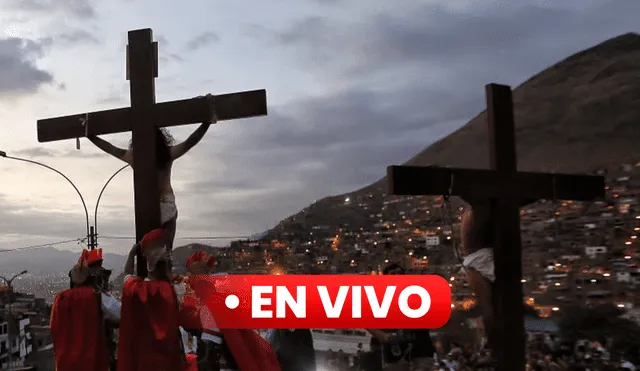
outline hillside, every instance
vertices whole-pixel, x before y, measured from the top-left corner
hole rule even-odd
[[[633,163],[639,160],[640,118],[640,34],[625,34],[573,55],[537,74],[516,88],[513,93],[519,170],[584,173],[603,168],[614,168],[623,163]],[[457,131],[433,144],[405,163],[407,165],[431,165],[482,168],[488,168],[488,144],[486,112],[482,112]],[[350,194],[325,198],[281,222],[272,232],[273,237],[290,228],[299,229],[311,225],[346,223],[357,226],[366,221],[368,212],[358,207],[345,207],[345,199],[350,196],[352,200],[367,198],[380,202],[387,189],[386,177]],[[482,86],[478,86],[478,94],[484,94]],[[384,174],[385,169],[381,168],[379,173]]]
[[[81,248],[79,246],[78,251],[60,250],[53,247],[19,250],[3,254],[0,260],[0,273],[8,276],[23,270],[28,270],[30,274],[39,275],[53,275],[68,272],[77,261],[80,255]],[[103,256],[106,267],[112,268],[116,271],[122,270],[126,256],[105,252]]]

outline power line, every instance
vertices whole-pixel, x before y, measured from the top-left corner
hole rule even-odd
[[[175,240],[210,240],[231,239],[248,239],[252,236],[202,236],[200,237],[176,237]],[[98,239],[127,240],[135,240],[135,237],[123,236],[100,236],[99,234]]]
[[[30,249],[49,247],[51,246],[69,243],[74,242],[80,243],[85,239],[81,238],[77,238],[77,239],[59,241],[45,244],[32,245],[21,247],[10,249],[0,249],[0,253],[16,251]]]

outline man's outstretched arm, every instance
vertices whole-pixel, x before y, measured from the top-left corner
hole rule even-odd
[[[186,140],[176,145],[171,148],[171,155],[173,161],[185,154],[201,141],[204,136],[210,127],[211,123],[202,123]]]
[[[203,123],[183,142],[176,145],[171,148],[171,153],[172,161],[184,155],[196,145],[197,145],[204,136],[209,129],[210,125],[217,122],[215,111],[215,99],[213,95],[209,94],[203,98],[205,98],[210,106],[211,118],[209,121]]]
[[[87,138],[94,144],[99,148],[105,152],[125,162],[130,163],[132,159],[131,152],[121,148],[119,148],[104,140],[96,136],[88,136]]]

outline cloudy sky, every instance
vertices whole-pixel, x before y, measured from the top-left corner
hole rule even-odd
[[[562,58],[621,33],[638,32],[639,0],[490,1],[486,0],[284,0],[274,1],[166,0],[0,0],[0,115],[0,148],[9,154],[46,163],[63,172],[76,183],[86,199],[91,217],[100,188],[123,163],[98,152],[86,139],[77,151],[74,140],[39,144],[36,138],[36,119],[127,106],[129,88],[124,78],[126,31],[151,27],[160,46],[160,75],[156,84],[158,101],[189,98],[207,93],[221,93],[264,88],[268,91],[269,116],[213,125],[201,144],[175,164],[173,178],[180,214],[178,244],[199,236],[246,236],[266,229],[321,197],[351,191],[380,178],[388,164],[400,163],[439,138],[455,130],[483,108],[483,84],[494,82],[516,85]],[[84,212],[74,189],[55,173],[30,164],[0,158],[0,250],[79,238],[85,234]],[[132,173],[129,168],[118,175],[105,191],[99,210],[99,233],[104,236],[133,236]],[[125,253],[133,240],[103,240],[103,247]],[[196,125],[172,130],[177,140],[184,139]],[[128,134],[106,136],[117,145],[127,145]],[[77,243],[58,244],[58,248],[77,249]]]

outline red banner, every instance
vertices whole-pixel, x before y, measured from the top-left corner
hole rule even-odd
[[[208,327],[243,329],[278,328],[353,328],[382,329],[439,328],[446,324],[451,314],[451,293],[449,283],[438,275],[401,275],[385,276],[363,275],[204,275],[189,277],[191,287],[210,312]]]

